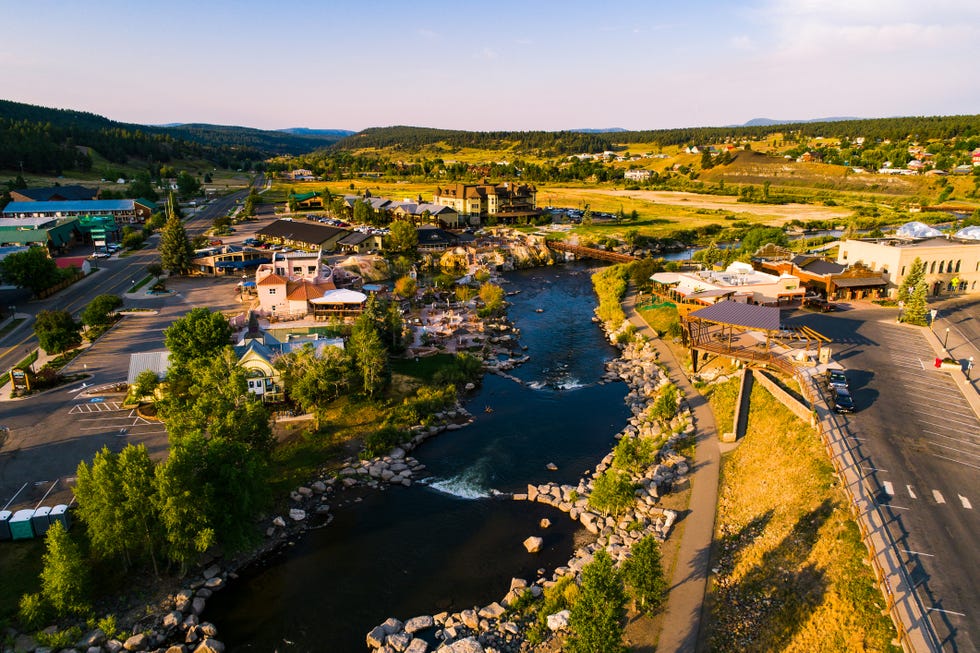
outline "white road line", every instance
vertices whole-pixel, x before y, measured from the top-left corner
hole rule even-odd
[[[980,452],[976,453],[971,452],[960,449],[939,444],[940,443],[931,443],[935,446],[944,449],[946,449],[969,456],[977,458],[980,458]]]
[[[947,461],[959,464],[970,467],[975,469],[980,470],[980,465],[973,464],[964,462],[958,459],[950,458],[932,452],[928,452],[933,456]]]
[[[958,495],[959,498],[963,507],[966,509],[972,510],[972,505],[968,498],[963,496],[964,495]]]
[[[894,488],[892,483],[888,481],[883,481],[884,491],[889,495],[894,497]]]
[[[932,491],[935,501],[940,504],[946,504],[945,500],[943,496],[939,491],[934,489]]]
[[[946,434],[927,430],[923,430],[923,433],[925,433],[963,444],[969,445],[980,446],[980,442],[972,440],[967,440],[956,438]],[[963,434],[968,434],[964,432]],[[958,432],[955,433],[959,434]]]
[[[941,419],[941,423],[949,422],[953,422],[964,426],[973,428],[977,428],[977,422],[975,418],[972,420],[967,421],[949,418],[948,419],[944,414]]]
[[[967,616],[963,613],[956,612],[933,607],[929,607],[928,610],[933,611],[940,612],[946,614],[950,614],[964,617]]]
[[[908,554],[916,555],[920,555],[930,557],[935,557],[935,555],[911,550],[900,550]]]
[[[889,471],[887,470],[881,469],[865,465],[862,465],[863,468],[869,471],[876,472],[883,472],[887,473]]]
[[[914,491],[911,485],[906,485],[906,488],[909,494],[912,499],[917,499],[917,496]]]

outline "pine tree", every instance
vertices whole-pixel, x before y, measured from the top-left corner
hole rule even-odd
[[[193,252],[183,224],[176,215],[170,214],[161,232],[159,247],[162,268],[170,273],[178,275],[183,274],[190,270]]]
[[[927,299],[928,289],[925,280],[925,266],[918,256],[913,262],[909,271],[898,290],[898,300],[904,303],[901,316],[901,320],[908,323],[923,326],[928,324],[927,316],[928,312],[927,305]]]
[[[87,595],[88,575],[88,566],[80,551],[60,522],[55,522],[49,529],[47,533],[46,551],[43,557],[43,566],[41,574],[41,594],[59,615],[82,613],[88,609]]]

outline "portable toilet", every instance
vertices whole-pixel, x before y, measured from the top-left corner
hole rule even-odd
[[[66,504],[58,504],[52,508],[49,517],[50,524],[53,525],[55,521],[61,522],[65,529],[68,530],[71,524],[71,518]]]
[[[11,535],[11,539],[16,540],[34,538],[34,532],[32,526],[33,509],[24,509],[16,511],[10,519],[9,523]]]
[[[36,509],[32,519],[32,523],[35,535],[39,537],[43,536],[47,531],[50,525],[49,516],[52,508],[46,505]]]
[[[0,510],[0,541],[10,540],[11,536],[9,522],[12,515],[12,512],[8,510]]]

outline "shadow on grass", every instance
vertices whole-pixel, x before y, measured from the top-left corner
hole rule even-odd
[[[737,584],[719,583],[714,597],[715,611],[719,618],[714,622],[709,642],[711,651],[782,650],[810,616],[813,608],[822,602],[828,583],[823,570],[806,561],[818,537],[818,531],[834,511],[834,505],[829,499],[801,517],[783,540],[763,556],[759,563],[745,573]],[[761,534],[760,524],[767,523],[772,514],[765,513],[733,536],[735,551],[750,544],[755,536],[739,539],[755,526],[757,534]]]

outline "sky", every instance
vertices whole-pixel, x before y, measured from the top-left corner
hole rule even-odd
[[[592,128],[652,129],[739,124],[757,117],[796,120],[831,117],[980,114],[980,83],[975,75],[980,57],[980,0],[642,0],[638,2],[523,0],[292,1],[212,0],[153,2],[142,0],[35,1],[5,3],[0,49],[0,98],[50,107],[90,111],[117,121],[148,124],[200,122],[271,129],[298,127],[359,130],[370,127],[405,125],[472,130],[549,130]]]

